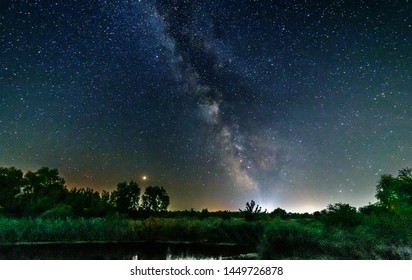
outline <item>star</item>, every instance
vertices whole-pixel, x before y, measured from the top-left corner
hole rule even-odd
[[[337,197],[357,207],[375,201],[374,193],[379,176],[384,173],[393,174],[412,163],[412,148],[411,67],[408,59],[411,47],[409,1],[361,1],[356,5],[340,1],[283,1],[221,1],[134,1],[13,1],[5,1],[0,12],[2,27],[0,34],[0,166],[10,166],[33,171],[43,166],[58,169],[69,185],[111,191],[122,181],[152,182],[151,174],[157,174],[166,190],[173,194],[171,209],[212,208],[237,210],[252,199],[269,210],[280,207],[292,211],[321,210]]]

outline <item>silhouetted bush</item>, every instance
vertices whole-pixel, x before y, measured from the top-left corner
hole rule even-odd
[[[355,227],[361,224],[362,220],[362,216],[357,212],[356,208],[351,206],[348,204],[338,203],[328,205],[326,210],[322,211],[321,220],[327,225],[331,227],[346,227],[348,228]]]

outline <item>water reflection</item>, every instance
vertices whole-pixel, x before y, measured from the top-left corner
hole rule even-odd
[[[216,257],[201,256],[189,255],[182,254],[180,255],[173,255],[171,254],[166,256],[166,260],[220,260],[223,258],[222,256]],[[229,256],[228,258],[230,258]]]
[[[19,260],[186,260],[190,259],[194,260],[205,259],[225,259],[248,252],[249,248],[240,245],[216,244],[185,244],[165,243],[121,242],[112,242],[110,243],[72,243],[46,244],[14,245],[0,246],[0,259]]]

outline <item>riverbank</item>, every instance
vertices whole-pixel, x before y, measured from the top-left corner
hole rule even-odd
[[[155,241],[151,242],[135,241],[119,241],[113,242],[107,241],[81,242],[25,242],[0,245],[0,259],[29,260],[67,260],[74,259],[89,260],[110,259],[114,260],[131,259],[154,260],[177,259],[250,259],[257,255],[250,253],[251,247],[244,244],[236,244],[218,243],[214,244],[208,243],[184,242],[173,242]]]
[[[140,220],[118,218],[95,218],[91,219],[79,218],[54,219],[26,218],[19,219],[2,217],[0,221],[0,246],[20,246],[20,248],[38,245],[62,246],[66,248],[84,245],[95,247],[106,244],[111,244],[115,247],[123,244],[138,243],[142,244],[195,245],[204,246],[206,252],[215,250],[208,245],[218,246],[223,245],[248,248],[236,253],[256,253],[257,259],[412,259],[412,240],[410,219],[398,219],[394,217],[365,217],[359,225],[348,227],[334,226],[315,219],[285,220],[277,218],[269,218],[252,221],[248,221],[242,218],[231,218],[227,219],[215,218],[198,219],[194,218],[151,218]]]
[[[257,236],[261,236],[264,226],[264,221],[248,222],[242,219],[236,218],[225,220],[218,218],[203,219],[169,218],[156,218],[152,217],[142,220],[137,220],[118,218],[94,218],[90,219],[82,218],[51,219],[33,218],[23,218],[21,219],[0,217],[0,244],[26,242],[89,242],[108,241],[112,242],[123,241],[145,241],[186,242],[209,243],[231,243],[257,245]]]

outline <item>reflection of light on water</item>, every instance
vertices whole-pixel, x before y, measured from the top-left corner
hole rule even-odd
[[[219,257],[218,258],[212,257],[196,256],[192,254],[193,255],[185,254],[175,255],[168,253],[166,257],[166,260],[220,260],[223,258]]]
[[[216,258],[212,257],[196,256],[192,254],[180,254],[178,255],[168,252],[166,256],[166,260],[221,260],[222,258],[223,257]],[[135,260],[139,260],[139,256],[137,255],[135,255],[130,259]]]
[[[178,254],[173,254],[171,251],[170,247],[169,246],[167,252],[166,256],[166,260],[219,260],[222,258],[220,257],[208,257],[200,255],[196,256],[192,253],[186,251]]]
[[[165,257],[165,260],[222,260],[222,256],[217,257],[213,257],[207,256],[200,254],[193,254],[195,253],[189,251],[181,252],[177,252],[172,253],[172,251],[169,246]],[[132,261],[133,260],[137,260],[141,259],[138,254],[131,256]]]

